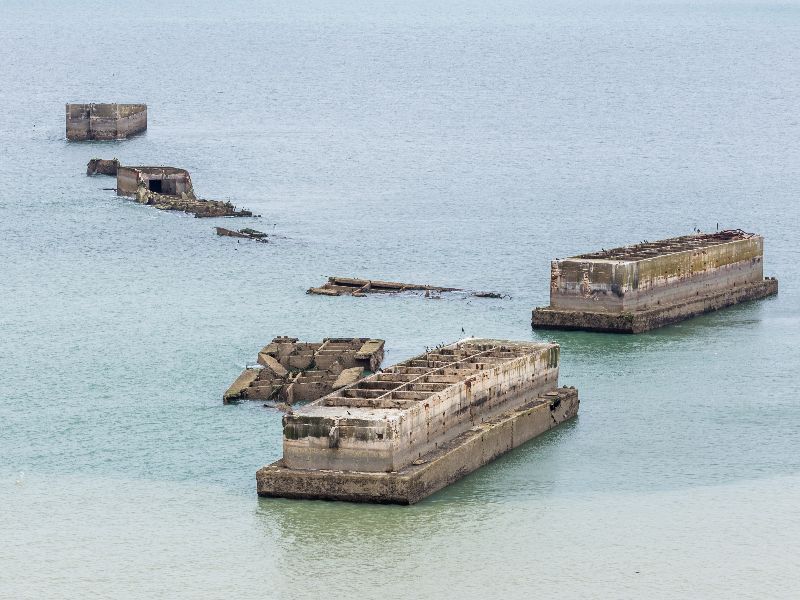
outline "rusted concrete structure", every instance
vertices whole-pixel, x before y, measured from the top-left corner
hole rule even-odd
[[[146,104],[87,103],[89,104],[66,104],[66,138],[71,141],[100,140],[118,140],[146,130],[147,126],[147,108]]]
[[[738,230],[731,230],[710,234],[697,234],[591,253],[551,262],[550,306],[533,310],[533,328],[554,329],[580,329],[594,331],[637,333],[677,322],[690,317],[749,300],[761,298],[778,293],[778,280],[763,277],[763,237]]]
[[[257,471],[258,495],[293,498],[313,498],[386,503],[412,504],[431,494],[508,451],[577,414],[579,399],[574,388],[558,388],[559,346],[553,343],[542,344],[496,340],[471,339],[433,350],[382,371],[328,395],[284,417],[283,459]]]
[[[350,384],[373,372],[377,371],[384,357],[384,340],[365,338],[327,338],[317,343],[303,343],[294,338],[280,336],[275,338],[258,353],[257,366],[247,367],[225,393],[222,400],[226,404],[244,399],[257,400],[276,400],[290,405],[295,402],[315,400],[333,391]]]

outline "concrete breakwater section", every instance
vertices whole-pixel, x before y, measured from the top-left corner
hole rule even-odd
[[[185,169],[168,166],[124,166],[116,159],[104,159],[94,158],[87,163],[87,176],[108,175],[116,177],[116,195],[134,198],[138,203],[152,206],[157,209],[168,211],[180,211],[192,214],[196,217],[252,217],[254,213],[245,209],[237,209],[230,201],[200,199],[196,197],[189,172]]]
[[[576,415],[579,403],[576,389],[557,387],[560,351],[558,344],[472,339],[441,347],[393,366],[332,393],[283,417],[283,458],[257,471],[257,489],[260,496],[325,499],[385,503],[412,504],[444,487],[508,451]]]
[[[99,140],[118,140],[145,131],[147,127],[147,104],[89,103],[85,104],[66,104],[66,139],[72,141]]]
[[[550,306],[533,310],[532,324],[534,328],[551,329],[577,329],[626,333],[639,333],[742,302],[777,294],[778,280],[763,276],[763,237],[739,230],[731,230],[708,234],[696,234],[586,254],[551,262]]]

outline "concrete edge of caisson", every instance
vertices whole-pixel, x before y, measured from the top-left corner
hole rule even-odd
[[[532,328],[537,329],[574,330],[615,333],[640,333],[682,321],[703,314],[718,310],[744,302],[761,299],[777,294],[779,286],[776,278],[768,277],[761,281],[689,300],[639,311],[616,313],[566,310],[549,307],[537,307],[532,312]]]
[[[547,393],[525,404],[477,425],[449,443],[398,472],[389,473],[292,469],[285,467],[282,459],[260,469],[256,473],[258,496],[299,499],[318,499],[376,503],[413,504],[445,487],[494,460],[498,457],[577,415],[579,404],[578,392],[573,388],[563,387]]]

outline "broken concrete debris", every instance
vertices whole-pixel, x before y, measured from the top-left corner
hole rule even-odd
[[[231,237],[252,239],[259,242],[268,243],[268,234],[249,228],[244,228],[237,231],[220,227],[215,227],[217,235]]]
[[[112,176],[116,176],[119,166],[119,162],[116,158],[109,160],[95,158],[90,160],[87,166],[87,176],[93,176],[99,174]]]
[[[482,298],[504,298],[509,296],[495,292],[466,292],[459,288],[433,286],[429,285],[340,277],[330,277],[322,286],[309,288],[306,293],[311,294],[331,296],[339,296],[346,295],[358,297],[362,297],[368,294],[383,293],[424,293],[425,297],[438,297],[438,294],[449,292],[463,292],[467,295]]]
[[[197,217],[253,217],[252,211],[236,208],[230,201],[206,200],[196,198],[189,173],[184,169],[166,166],[122,166],[117,159],[107,160],[94,158],[88,162],[87,175],[101,174],[116,175],[117,180],[116,191],[119,196],[131,197],[141,204],[150,205],[160,210],[181,211],[193,214]]]
[[[361,279],[338,277],[329,277],[328,281],[320,287],[312,287],[306,293],[333,296],[347,295],[356,296],[363,296],[369,293],[394,293],[415,291],[434,292],[440,293],[459,290],[455,288],[449,288],[425,285]]]
[[[256,476],[258,495],[291,498],[311,498],[367,502],[413,504],[523,443],[576,415],[580,403],[575,388],[558,388],[559,346],[554,343],[536,343],[481,339],[471,339],[432,350],[339,389],[283,417],[283,458],[259,470]]]
[[[315,400],[341,387],[352,384],[367,374],[378,371],[384,355],[384,340],[367,338],[326,338],[320,343],[303,343],[294,338],[280,336],[275,338],[258,353],[257,365],[246,368],[223,395],[223,402],[227,404],[241,399],[281,401],[291,406],[294,402]]]
[[[707,234],[695,234],[585,254],[551,262],[550,306],[533,310],[532,326],[543,329],[576,329],[628,333],[639,333],[742,302],[766,297],[778,293],[777,279],[763,277],[763,237],[736,229]]]
[[[72,141],[99,140],[119,140],[147,129],[147,104],[87,103],[89,104],[66,104],[66,139]]]

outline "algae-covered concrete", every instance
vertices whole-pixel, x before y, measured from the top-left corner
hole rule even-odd
[[[273,496],[334,498],[381,502],[411,503],[492,460],[496,456],[576,414],[578,397],[547,418],[517,415],[520,408],[534,401],[556,391],[559,365],[559,345],[552,343],[513,342],[500,340],[467,340],[424,353],[331,394],[284,417],[283,460],[258,472],[258,493]],[[492,436],[464,436],[468,431],[477,431],[498,418],[505,423],[508,414],[507,432],[497,428],[497,451]],[[415,471],[414,483],[405,480],[410,468],[427,463],[439,465],[436,469]],[[423,486],[419,478],[430,478]]]
[[[697,234],[587,254],[551,262],[550,306],[534,310],[532,324],[540,328],[580,329],[637,333],[740,302],[777,293],[777,281],[763,277],[763,237],[735,230],[709,234]]]

